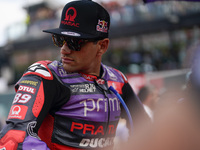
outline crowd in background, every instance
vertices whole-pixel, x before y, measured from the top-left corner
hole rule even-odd
[[[139,35],[112,37],[112,41],[108,50],[103,59],[104,63],[114,67],[120,70],[126,74],[130,73],[134,73],[134,74],[165,70],[180,69],[189,67],[188,63],[190,58],[189,57],[187,49],[199,39],[200,31],[199,27],[194,25],[192,28],[178,29],[174,31],[167,31],[164,29],[162,31],[149,34],[144,32],[143,34]],[[8,65],[14,77],[10,77],[8,83],[10,84],[14,84],[22,74],[23,70],[29,65],[34,62],[41,59],[57,59],[57,56],[55,52],[56,48],[53,44],[43,48],[44,43],[38,44],[46,35],[41,31],[44,29],[58,27],[59,17],[63,6],[55,7],[54,5],[47,3],[48,1],[31,6],[27,6],[24,8],[27,12],[27,18],[24,24],[20,27],[16,24],[8,27],[8,44],[0,50],[0,56],[1,60],[0,67],[2,68]],[[105,8],[107,8],[111,16],[111,28],[117,28],[116,32],[121,31],[121,28],[125,26],[133,26],[138,23],[145,24],[152,21],[167,18],[170,22],[177,23],[179,22],[179,15],[191,14],[200,12],[200,3],[174,2],[163,2],[144,4],[141,2],[128,1],[122,5],[119,1],[112,1],[110,2],[102,2]],[[21,47],[16,46],[18,43],[22,45]],[[18,61],[23,59],[23,63]],[[14,34],[15,39],[11,38]],[[3,71],[0,71],[1,77]]]

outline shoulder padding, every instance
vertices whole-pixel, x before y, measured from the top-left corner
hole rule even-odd
[[[53,76],[51,71],[48,66],[49,63],[51,63],[51,61],[46,60],[44,61],[39,61],[35,63],[28,67],[28,68],[24,74],[23,75],[23,76],[30,75],[36,75],[48,80],[53,80]]]
[[[128,83],[128,80],[124,74],[120,71],[114,68],[114,70],[116,70],[122,77],[125,83]]]

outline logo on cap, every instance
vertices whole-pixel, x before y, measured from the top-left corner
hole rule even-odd
[[[73,7],[69,7],[71,8],[68,8],[67,12],[66,10],[65,20],[74,22],[75,17],[76,19],[77,13],[77,12],[75,8]],[[69,14],[70,9],[71,10],[73,11],[73,15]]]
[[[61,34],[73,36],[80,36],[80,34],[79,33],[71,32],[61,32]]]
[[[107,22],[103,20],[98,20],[98,24],[96,30],[101,32],[108,33],[108,22]]]
[[[79,27],[79,23],[77,23],[76,24],[75,19],[77,15],[77,12],[75,8],[73,7],[71,7],[67,9],[64,20],[61,21],[61,24],[72,26]]]

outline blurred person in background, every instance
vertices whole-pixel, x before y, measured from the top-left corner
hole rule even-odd
[[[154,116],[154,120],[151,126],[146,126],[145,130],[142,129],[136,133],[129,140],[125,145],[123,149],[130,150],[134,149],[143,150],[196,150],[200,150],[200,145],[199,141],[200,137],[200,126],[199,111],[199,107],[195,106],[193,100],[193,96],[183,93],[180,95],[178,94],[174,97],[184,97],[185,100],[180,101],[173,99],[169,99],[169,96],[161,96],[162,101],[162,105],[159,105],[159,109],[157,109]]]
[[[61,61],[40,61],[33,64],[26,70],[21,78],[15,85],[16,93],[4,128],[0,134],[0,149],[16,150],[27,149],[37,150],[56,149],[64,150],[69,149],[112,149],[114,143],[114,139],[118,122],[121,117],[127,119],[128,117],[117,96],[109,87],[112,86],[122,97],[131,113],[135,131],[143,120],[149,121],[142,104],[135,94],[126,78],[120,71],[105,65],[101,62],[102,56],[108,49],[109,41],[108,35],[109,33],[110,17],[108,13],[102,6],[95,2],[85,0],[83,1],[72,1],[64,6],[62,14],[59,28],[46,30],[43,32],[51,33],[53,41],[56,46],[61,47],[60,51],[61,57]]]
[[[145,86],[141,88],[138,94],[139,99],[140,99],[144,106],[144,108],[147,113],[153,122],[153,117],[156,105],[159,99],[159,92],[157,88],[152,85],[145,85]]]
[[[174,89],[173,88],[174,92],[170,91],[161,95],[158,103],[154,112],[154,116],[152,124],[145,126],[139,130],[136,131],[123,146],[123,149],[130,150],[136,149],[137,150],[196,150],[200,150],[200,145],[199,141],[200,137],[200,121],[199,116],[200,112],[199,97],[200,97],[199,90],[200,88],[195,87],[190,83],[186,90],[180,91],[180,89]]]
[[[5,107],[4,109],[3,105],[0,104],[0,129],[1,131],[5,123]]]
[[[154,120],[151,126],[147,126],[146,130],[142,129],[134,134],[125,145],[123,148],[127,150],[137,149],[142,150],[200,150],[200,141],[199,143],[200,136],[200,77],[200,66],[199,68],[200,60],[200,46],[194,54],[191,69],[186,76],[187,85],[185,89],[177,88],[176,83],[172,84],[170,88],[171,89],[160,95],[159,102],[156,107],[154,115]]]

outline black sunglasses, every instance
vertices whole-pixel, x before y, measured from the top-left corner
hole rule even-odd
[[[86,39],[71,38],[65,36],[55,35],[57,34],[52,34],[52,37],[54,44],[55,45],[59,47],[62,47],[66,42],[68,47],[70,50],[76,51],[80,51],[82,46],[83,45],[88,42],[96,42],[100,39],[84,40]]]

